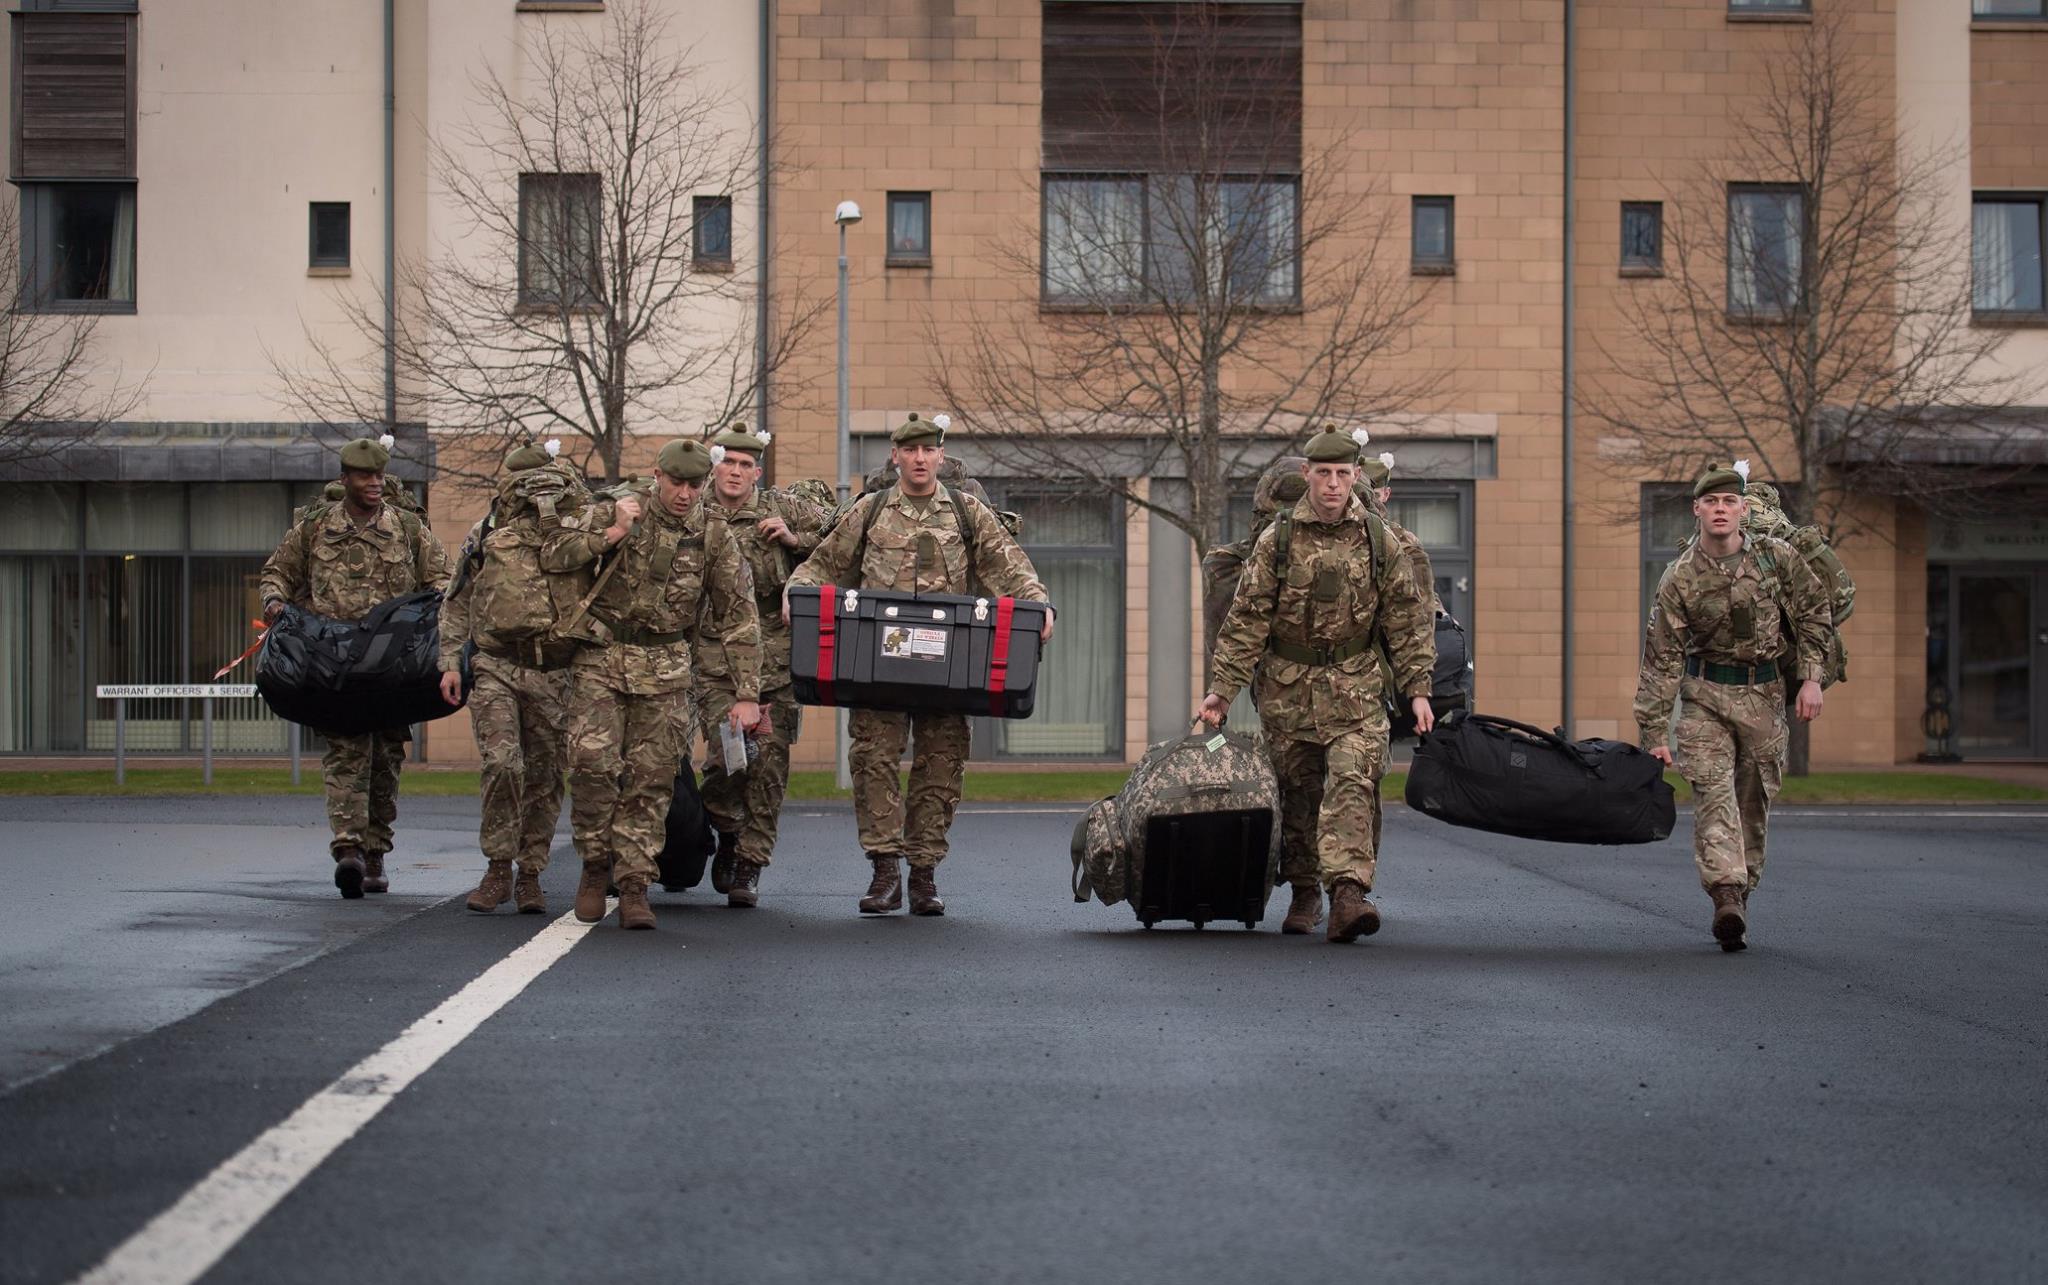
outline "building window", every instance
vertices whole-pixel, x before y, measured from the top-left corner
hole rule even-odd
[[[350,204],[346,202],[312,202],[309,206],[309,268],[346,269],[350,266]]]
[[[1425,275],[1445,275],[1454,271],[1454,198],[1447,196],[1414,196],[1411,203],[1411,256],[1413,272]]]
[[[693,262],[700,267],[730,268],[733,263],[732,234],[732,202],[729,196],[697,196],[693,202]]]
[[[1042,185],[1044,240],[1042,294],[1049,303],[1110,302],[1137,298],[1145,275],[1145,211],[1143,178],[1130,176],[1046,175]]]
[[[597,174],[532,173],[520,175],[519,292],[523,306],[592,306],[602,298],[600,261],[602,192],[600,178]]]
[[[1623,202],[1621,208],[1621,245],[1620,266],[1626,274],[1662,274],[1662,202]]]
[[[1810,0],[1728,0],[1728,11],[1733,14],[1804,14],[1810,12]]]
[[[1697,529],[1689,485],[1654,483],[1643,485],[1641,496],[1641,620],[1646,626],[1661,577]]]
[[[1801,302],[1803,195],[1796,187],[1779,185],[1730,185],[1728,196],[1727,281],[1729,315],[1757,319],[1781,319],[1791,314]]]
[[[931,261],[931,195],[927,192],[889,192],[887,196],[887,262],[902,265],[928,266]]]
[[[136,188],[133,183],[66,183],[21,185],[23,307],[44,311],[133,313],[135,305]]]
[[[1227,306],[1284,306],[1299,301],[1296,179],[1223,178],[1204,181],[1170,176],[1047,174],[1043,181],[1043,298],[1053,304],[1101,305],[1147,299],[1178,306],[1199,297],[1227,300]]]
[[[1993,20],[2038,20],[2048,16],[2048,6],[2044,6],[2043,0],[1973,0],[1972,14],[1975,18]]]
[[[1978,194],[1973,201],[1972,244],[1973,309],[1978,314],[2042,313],[2048,304],[2044,299],[2043,244],[2048,238],[2048,200],[2038,195]]]

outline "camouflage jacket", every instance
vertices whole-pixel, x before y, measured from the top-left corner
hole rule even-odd
[[[473,582],[472,577],[463,576],[450,580],[439,618],[440,669],[444,672],[455,672],[459,669],[461,652],[471,636],[470,611],[474,595],[466,591]],[[454,565],[459,568],[473,557],[485,534],[489,517],[477,520],[470,530],[454,560]]]
[[[964,595],[975,580],[994,593],[1031,601],[1046,602],[1047,593],[1028,557],[986,504],[961,496],[941,485],[933,497],[913,500],[894,488],[862,496],[840,519],[830,533],[789,578],[790,585],[833,585]],[[968,554],[953,508],[963,505],[962,516],[974,525],[974,568],[967,567]],[[859,568],[850,564],[866,530],[866,548]],[[866,525],[869,507],[883,505],[871,528]]]
[[[1305,496],[1293,512],[1292,541],[1283,578],[1276,578],[1278,523],[1264,530],[1248,558],[1217,642],[1210,691],[1228,704],[1257,671],[1257,701],[1263,725],[1278,736],[1327,742],[1339,734],[1384,723],[1384,692],[1378,654],[1370,645],[1330,664],[1305,663],[1270,650],[1273,644],[1320,649],[1345,648],[1378,636],[1386,646],[1399,696],[1428,696],[1434,662],[1434,627],[1429,603],[1410,577],[1405,559],[1375,557],[1364,504],[1354,497],[1337,523],[1322,523]]]
[[[764,689],[772,690],[790,683],[790,631],[781,621],[780,598],[794,567],[816,547],[830,514],[784,491],[756,489],[741,505],[730,508],[707,496],[703,506],[712,521],[728,528],[750,569],[761,633],[761,679]],[[794,549],[760,534],[757,524],[773,515],[781,517],[797,541]]]
[[[1829,596],[1805,560],[1787,544],[1771,537],[1748,535],[1731,571],[1695,544],[1683,551],[1661,577],[1649,618],[1634,710],[1642,745],[1663,744],[1688,655],[1710,662],[1746,666],[1781,660],[1796,645],[1796,679],[1819,681],[1833,632]],[[1793,636],[1785,634],[1788,620]]]
[[[448,580],[447,554],[437,537],[418,520],[386,503],[371,522],[356,526],[343,505],[336,504],[293,525],[261,570],[260,590],[263,601],[284,600],[337,620],[358,621],[385,600],[423,588],[442,589]]]
[[[641,518],[615,549],[607,550],[603,533],[614,521],[616,503],[603,499],[563,522],[542,547],[542,566],[548,570],[567,570],[598,559],[617,560],[590,610],[591,618],[615,642],[580,654],[576,663],[608,665],[621,691],[652,696],[682,689],[697,675],[733,690],[737,699],[757,700],[761,689],[761,636],[751,577],[746,560],[726,523],[710,521],[700,498],[681,518],[667,513],[648,482],[634,486],[643,498]]]

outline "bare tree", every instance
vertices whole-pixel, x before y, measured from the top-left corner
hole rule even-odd
[[[503,450],[516,440],[557,435],[586,472],[617,481],[633,427],[733,419],[801,391],[776,377],[822,310],[798,282],[784,281],[767,316],[756,306],[756,271],[740,251],[733,218],[761,189],[755,129],[736,125],[741,108],[715,86],[648,0],[610,4],[599,23],[533,24],[519,78],[490,67],[472,78],[478,108],[468,121],[430,142],[433,170],[455,212],[451,241],[403,262],[396,285],[395,363],[407,411],[459,446],[443,471],[488,473]],[[380,297],[347,304],[353,352],[306,331],[311,359],[290,363],[272,357],[290,399],[319,420],[343,425],[387,419],[377,359],[385,338]]]
[[[949,327],[929,320],[934,392],[981,440],[995,440],[1011,463],[1042,476],[1083,483],[1156,513],[1192,538],[1200,554],[1221,541],[1230,494],[1257,468],[1327,420],[1382,423],[1405,416],[1443,387],[1444,369],[1400,362],[1427,300],[1429,280],[1411,276],[1406,255],[1391,253],[1391,204],[1360,180],[1341,136],[1305,148],[1299,109],[1276,112],[1267,87],[1299,66],[1275,67],[1210,6],[1173,6],[1173,19],[1152,21],[1152,55],[1104,71],[1090,89],[1104,122],[1120,118],[1111,101],[1137,79],[1151,136],[1127,140],[1132,150],[1153,158],[1146,176],[1041,179],[1042,221],[1020,226],[992,252],[1001,272],[1026,286],[1027,299],[997,310],[982,304]],[[1140,489],[1138,478],[1185,477],[1186,504]]]
[[[1890,94],[1840,14],[1817,13],[1813,22],[1762,63],[1759,92],[1733,118],[1736,133],[1725,156],[1694,166],[1666,189],[1662,280],[1638,280],[1621,293],[1619,333],[1600,347],[1608,370],[1574,389],[1579,408],[1627,442],[1626,466],[1655,476],[1691,478],[1709,461],[1750,458],[1757,477],[1786,483],[1789,514],[1837,538],[1847,534],[1848,501],[1857,492],[1905,497],[1936,513],[1967,504],[1981,511],[1989,487],[2022,471],[1998,445],[2012,432],[2011,408],[2039,392],[2038,381],[2002,371],[1993,359],[2010,332],[1975,325],[1970,241],[1942,211],[1957,182],[1949,155],[1901,143]]]
[[[120,372],[94,363],[93,352],[98,316],[56,310],[27,290],[21,276],[21,230],[18,203],[12,199],[0,201],[0,465],[32,468],[48,465],[66,447],[91,437],[107,424],[131,413],[142,399],[144,381],[125,382]]]

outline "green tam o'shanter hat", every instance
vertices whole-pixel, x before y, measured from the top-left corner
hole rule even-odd
[[[715,462],[721,462],[725,451],[732,450],[745,451],[758,457],[765,452],[772,438],[771,434],[765,430],[750,432],[743,423],[734,423],[714,438],[711,444]]]
[[[891,443],[897,446],[905,446],[926,442],[943,447],[946,430],[950,428],[950,417],[944,414],[937,415],[930,420],[924,420],[914,411],[909,413],[907,421],[891,434]]]
[[[1711,493],[1724,492],[1740,495],[1746,494],[1750,467],[1748,460],[1736,460],[1731,465],[1710,467],[1698,480],[1693,487],[1693,495],[1696,499]]]
[[[1369,432],[1362,427],[1346,433],[1333,424],[1326,424],[1323,429],[1309,440],[1303,452],[1310,463],[1330,463],[1357,464],[1363,450],[1369,441]]]
[[[508,453],[504,462],[505,471],[513,473],[544,467],[558,457],[561,447],[560,439],[549,439],[543,444],[527,443]]]
[[[701,481],[710,471],[714,462],[712,451],[699,441],[682,439],[673,441],[663,447],[657,458],[657,469],[672,479],[683,482]]]
[[[345,469],[381,472],[388,465],[395,440],[389,433],[375,439],[365,437],[352,440],[342,447],[339,453],[340,466]]]

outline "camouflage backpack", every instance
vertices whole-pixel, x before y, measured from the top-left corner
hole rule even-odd
[[[1148,826],[1157,819],[1194,817],[1222,820],[1226,814],[1268,813],[1270,838],[1264,889],[1268,896],[1277,877],[1281,840],[1278,781],[1263,747],[1255,738],[1238,733],[1198,731],[1187,736],[1153,745],[1138,763],[1119,792],[1094,804],[1076,826],[1071,841],[1073,899],[1083,903],[1092,895],[1107,905],[1138,898],[1142,885]]]
[[[478,538],[466,545],[448,595],[466,592],[474,597],[470,617],[473,636],[485,651],[514,655],[538,667],[553,667],[566,662],[580,643],[592,636],[585,625],[589,608],[617,560],[598,573],[589,564],[567,572],[545,571],[539,558],[543,543],[560,527],[562,517],[584,507],[591,497],[579,478],[565,465],[551,464],[514,473],[502,479]]]

